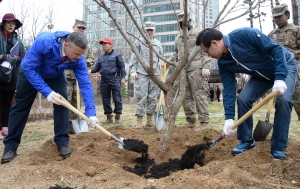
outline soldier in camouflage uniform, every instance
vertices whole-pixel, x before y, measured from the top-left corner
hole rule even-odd
[[[65,73],[67,80],[67,90],[68,100],[69,102],[72,106],[77,108],[77,93],[76,78],[74,73],[73,70],[67,70],[66,68]],[[73,31],[76,32],[80,32],[84,33],[86,28],[86,23],[87,22],[76,19],[75,18],[75,23],[73,27]],[[88,49],[84,55],[87,65],[88,69],[89,68],[95,64],[95,62],[94,57],[90,48],[88,48]],[[71,111],[70,112],[70,118],[69,116],[70,122],[70,126],[69,133],[71,134],[75,134],[75,132],[73,129],[71,120],[73,120],[77,118],[77,115]]]
[[[187,73],[186,75],[187,79],[186,88],[186,94],[183,103],[184,111],[186,116],[187,126],[192,128],[195,127],[196,121],[195,104],[197,109],[198,118],[201,127],[207,127],[210,119],[208,112],[208,102],[206,94],[207,88],[208,90],[208,85],[206,81],[210,74],[209,71],[211,58],[205,53],[201,50],[190,64],[187,69]],[[175,51],[173,55],[168,59],[174,63],[180,60],[184,57],[184,47],[183,32],[181,31],[175,40]],[[188,14],[188,31],[187,35],[188,37],[189,53],[194,48],[197,36],[200,31],[198,28],[194,28],[191,24],[191,20]],[[184,12],[178,13],[178,21],[181,29],[184,16]],[[196,130],[200,130],[197,127]]]
[[[294,101],[294,108],[298,116],[298,120],[300,121],[300,82],[299,84],[300,76],[300,27],[298,26],[293,25],[292,23],[288,23],[288,19],[290,18],[290,13],[286,4],[280,4],[272,9],[272,15],[275,22],[278,27],[269,33],[271,34],[267,35],[272,38],[275,41],[293,53],[294,56],[298,63],[298,76],[296,79],[296,84],[295,89],[292,100]]]
[[[151,79],[140,63],[138,61],[134,53],[132,53],[130,59],[129,66],[131,69],[131,75],[135,80],[135,92],[137,100],[136,114],[137,118],[137,123],[136,128],[142,128],[142,119],[145,114],[147,114],[147,121],[146,126],[154,126],[153,121],[153,115],[155,111],[155,107],[157,102],[157,98],[159,94],[159,88]],[[160,41],[154,38],[155,30],[155,22],[145,22],[145,29],[154,47],[163,56],[163,49],[161,45]],[[149,66],[150,59],[149,50],[147,46],[146,46],[138,40],[136,43],[137,48],[147,64],[148,68]],[[159,63],[160,60],[153,51],[153,68],[154,74],[158,77],[160,76]],[[143,38],[140,38],[141,41],[146,42]]]

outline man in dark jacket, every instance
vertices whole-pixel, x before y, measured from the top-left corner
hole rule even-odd
[[[294,92],[296,76],[298,69],[297,62],[291,53],[258,30],[253,28],[241,28],[233,31],[227,35],[223,35],[220,31],[211,28],[207,28],[199,33],[196,41],[196,45],[200,46],[202,50],[206,52],[212,57],[218,59],[219,71],[224,89],[223,92],[223,101],[226,120],[224,126],[223,132],[228,136],[232,134],[233,130],[226,130],[232,125],[235,114],[235,103],[236,83],[235,73],[245,73],[251,76],[247,84],[237,98],[238,110],[238,118],[240,118],[252,108],[253,103],[261,97],[270,89],[275,90],[280,89],[280,94],[276,99],[275,105],[276,109],[274,120],[273,132],[271,140],[271,157],[282,160],[286,159],[284,152],[286,150],[288,142],[288,134],[291,117],[292,108],[294,103],[291,99]],[[237,128],[237,137],[241,142],[237,147],[232,150],[232,154],[235,155],[255,147],[255,142],[252,136],[253,120],[252,115]]]
[[[4,140],[4,153],[0,163],[6,163],[12,161],[17,155],[16,151],[20,143],[22,134],[32,105],[38,91],[45,96],[49,102],[53,103],[54,111],[54,130],[55,134],[54,139],[60,154],[64,159],[72,155],[72,150],[68,147],[69,141],[69,137],[68,133],[69,127],[69,110],[63,106],[60,106],[52,97],[60,98],[60,95],[67,99],[67,84],[64,72],[65,69],[73,69],[79,84],[82,94],[85,106],[85,112],[94,127],[97,122],[96,112],[92,87],[85,60],[83,55],[87,48],[87,40],[84,34],[79,32],[74,32],[70,34],[69,32],[57,32],[53,33],[46,32],[39,34],[32,45],[27,52],[22,61],[17,84],[16,103],[12,108],[8,124],[9,130],[8,135]]]
[[[122,58],[122,55],[113,49],[113,41],[109,38],[105,38],[99,42],[102,46],[104,52],[98,59],[96,65],[89,70],[89,74],[94,73],[100,71],[101,78],[100,87],[102,98],[103,105],[104,109],[104,113],[107,117],[105,123],[113,123],[112,114],[112,110],[110,101],[111,99],[111,93],[112,95],[115,106],[114,113],[116,114],[115,119],[115,123],[120,123],[120,116],[122,113],[122,104],[121,87],[125,87],[125,78],[126,74],[124,62]]]

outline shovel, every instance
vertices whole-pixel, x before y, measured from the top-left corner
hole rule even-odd
[[[273,91],[263,99],[251,109],[244,115],[238,120],[229,128],[226,130],[233,130],[237,127],[248,118],[255,112],[265,104],[269,101],[281,93],[280,92],[277,88],[277,90]],[[222,140],[225,136],[225,135],[223,132],[217,139],[211,142],[210,147],[214,146],[217,143]],[[265,133],[261,133],[261,135],[265,135]]]
[[[157,104],[157,110],[154,115],[154,117],[156,128],[159,131],[163,128],[164,124],[164,106],[165,108],[164,94],[162,90],[160,91],[160,95],[159,102]],[[166,70],[166,66],[163,67],[165,68],[160,67],[160,69],[161,81],[165,82],[167,75],[170,69]]]
[[[219,142],[225,137],[225,135],[222,131],[222,133],[216,140],[202,144],[199,144],[189,147],[186,151],[182,156],[180,164],[181,169],[189,168],[193,167],[196,162],[203,164],[203,160],[205,157],[204,150],[207,150],[212,147]],[[245,114],[230,127],[226,130],[233,130],[237,127],[254,113],[266,103],[276,96],[280,94],[280,91],[277,89],[269,94]]]
[[[76,134],[83,132],[88,132],[88,125],[86,121],[84,120],[83,120],[78,116],[76,120],[72,120],[72,125],[74,130]],[[77,110],[80,111],[80,91],[78,86],[78,82],[76,82],[77,94]]]
[[[120,140],[102,127],[100,125],[96,124],[95,127],[107,136],[112,139],[118,142],[118,147],[121,149],[123,149],[140,153],[142,153],[142,156],[145,157],[147,156],[148,149],[148,145],[143,142],[136,139],[125,139],[121,137]],[[83,119],[89,124],[91,124],[91,122],[88,117],[81,112],[75,108],[63,97],[58,98],[54,96],[55,97],[52,97],[57,103],[63,106],[72,111]]]
[[[259,120],[255,128],[253,135],[254,140],[259,141],[264,141],[267,137],[271,130],[273,126],[273,124],[269,122],[270,113],[271,111],[274,99],[273,97],[269,102],[268,109],[267,111],[265,120]]]
[[[91,122],[88,117],[81,112],[75,108],[63,97],[58,98],[54,96],[55,97],[52,97],[56,102],[63,106],[67,108],[79,116],[83,119],[89,124],[91,124]],[[117,142],[119,143],[119,148],[123,149],[123,144],[124,146],[123,139],[124,138],[119,139],[106,130],[102,127],[100,125],[96,124],[95,127],[102,132],[107,136],[111,138]]]

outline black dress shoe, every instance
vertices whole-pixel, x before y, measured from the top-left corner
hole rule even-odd
[[[71,156],[72,155],[72,151],[69,147],[65,146],[58,146],[58,150],[60,153],[60,154],[63,158],[64,159]]]
[[[3,154],[2,158],[1,159],[1,164],[7,163],[13,160],[17,155],[17,153],[12,151],[5,151]]]

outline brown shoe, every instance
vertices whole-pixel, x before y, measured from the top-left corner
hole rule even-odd
[[[109,123],[113,123],[113,115],[109,114],[105,115],[107,116],[107,118],[105,122],[103,123],[105,124]]]
[[[13,160],[17,155],[17,153],[12,151],[5,151],[3,154],[2,158],[1,159],[1,164],[7,163]]]
[[[63,158],[64,159],[71,156],[72,154],[72,150],[67,146],[58,146],[58,150],[60,153],[60,154]]]
[[[115,123],[121,123],[120,116],[122,114],[116,114],[115,117]]]

